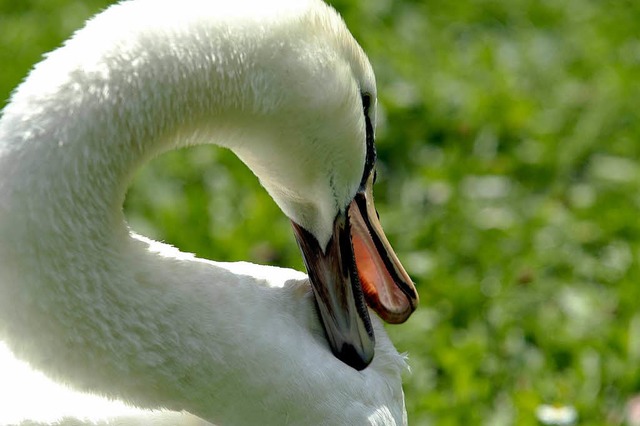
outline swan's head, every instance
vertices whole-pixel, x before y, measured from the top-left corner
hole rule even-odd
[[[303,255],[327,336],[334,354],[359,371],[370,363],[374,354],[374,335],[365,302],[387,322],[398,323],[405,321],[417,306],[418,296],[413,284],[392,249],[381,227],[373,201],[376,155],[374,140],[376,117],[376,88],[374,75],[370,63],[337,14],[323,3],[317,2],[315,9],[294,25],[284,26],[285,43],[267,50],[267,58],[259,60],[263,67],[254,79],[255,85],[261,88],[258,112],[254,118],[261,132],[253,145],[234,147],[234,151],[251,167],[276,202],[293,223],[294,232]]]

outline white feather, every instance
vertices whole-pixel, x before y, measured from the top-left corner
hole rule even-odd
[[[0,336],[14,354],[57,382],[146,409],[184,410],[210,422],[228,425],[262,424],[393,425],[407,423],[400,377],[406,367],[376,318],[372,318],[377,339],[375,359],[360,373],[335,358],[330,351],[316,313],[306,274],[291,270],[243,263],[226,264],[204,260],[128,232],[121,205],[134,170],[159,153],[190,144],[213,143],[230,148],[251,168],[286,215],[313,233],[322,245],[328,241],[335,212],[356,194],[364,164],[364,127],[360,92],[375,94],[375,81],[368,60],[335,11],[318,0],[220,1],[188,0],[132,0],[115,5],[93,19],[61,48],[49,54],[16,90],[0,121]],[[38,416],[46,411],[52,418],[69,415],[68,411],[50,412],[45,409],[47,396],[35,397],[22,417],[41,421]],[[19,394],[5,388],[0,404],[17,408]],[[0,409],[0,423],[13,423],[20,413]],[[193,421],[191,417],[173,413],[170,422]]]

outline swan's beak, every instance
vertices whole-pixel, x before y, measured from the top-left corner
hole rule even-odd
[[[333,234],[326,248],[322,249],[313,235],[295,223],[293,225],[298,243],[301,249],[327,336],[333,352],[339,359],[358,370],[365,369],[373,359],[375,341],[372,327],[365,301],[387,322],[400,323],[406,320],[417,306],[418,296],[414,285],[392,249],[381,227],[373,202],[372,192],[373,180],[370,176],[363,189],[357,193],[345,212],[339,213],[334,221]]]
[[[335,218],[332,237],[324,250],[319,246],[318,240],[309,232],[292,221],[298,243],[301,250],[314,292],[315,298],[328,340],[335,356],[347,364],[358,370],[366,368],[373,359],[375,341],[372,327],[355,267],[353,250],[351,244],[348,216],[343,211]]]

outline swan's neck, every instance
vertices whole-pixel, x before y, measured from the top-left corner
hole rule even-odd
[[[160,2],[138,0],[113,6],[40,64],[18,90],[4,114],[9,130],[3,139],[14,139],[9,149],[28,152],[38,176],[47,176],[47,187],[35,185],[40,192],[68,195],[59,199],[65,213],[70,202],[83,207],[90,222],[102,221],[122,228],[121,205],[131,176],[140,165],[161,152],[191,144],[213,143],[232,149],[254,172],[285,214],[300,225],[324,226],[328,229],[306,229],[328,240],[337,205],[343,209],[355,194],[362,170],[353,164],[364,163],[365,146],[351,141],[364,139],[359,90],[352,74],[372,74],[365,57],[337,15],[320,2],[277,0],[266,5],[254,0],[209,5],[195,0]]]
[[[192,410],[203,416],[203,398],[222,412],[210,395],[194,395],[194,390],[204,391],[240,379],[221,355],[237,352],[241,360],[242,345],[231,332],[234,327],[251,329],[252,321],[282,307],[270,297],[260,300],[267,286],[258,287],[259,279],[250,275],[238,277],[222,265],[196,261],[169,248],[129,235],[121,208],[128,183],[137,168],[153,156],[178,146],[204,142],[214,134],[218,143],[252,141],[254,127],[240,128],[237,123],[277,105],[261,105],[265,89],[255,75],[247,80],[256,38],[243,40],[217,34],[197,33],[201,28],[194,24],[189,34],[179,32],[180,27],[168,25],[162,15],[119,36],[92,37],[111,22],[106,15],[39,65],[15,94],[0,123],[0,271],[0,330],[15,350],[36,365],[63,380],[85,388],[126,398],[143,405]],[[304,321],[307,314],[301,311],[289,319]]]

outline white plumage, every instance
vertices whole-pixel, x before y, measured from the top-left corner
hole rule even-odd
[[[155,155],[182,146],[211,142],[231,149],[250,167],[286,215],[325,247],[332,237],[334,218],[349,204],[361,185],[366,153],[362,93],[375,100],[375,82],[369,62],[336,13],[319,0],[132,0],[110,7],[39,64],[16,90],[0,121],[0,337],[14,353],[58,382],[147,409],[184,410],[210,422],[223,425],[406,424],[401,375],[406,367],[376,317],[371,320],[376,337],[374,361],[360,372],[333,356],[315,308],[308,277],[298,271],[243,263],[221,263],[203,260],[129,232],[121,210],[127,186],[135,170]],[[375,104],[370,107],[368,118],[375,122]],[[33,400],[33,414],[41,401]]]

